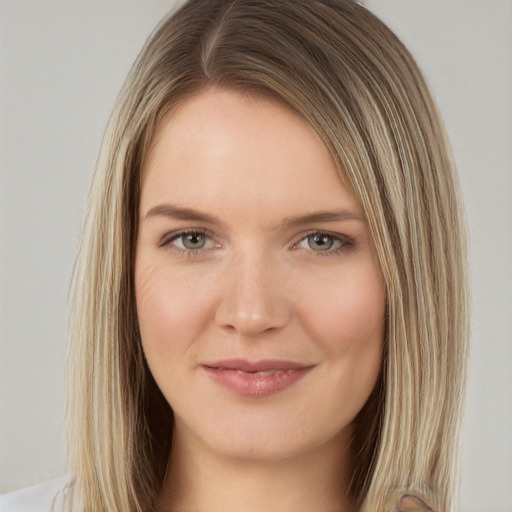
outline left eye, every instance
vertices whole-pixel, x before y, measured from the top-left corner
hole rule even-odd
[[[299,247],[312,250],[316,252],[329,252],[340,248],[348,243],[344,238],[326,233],[312,233],[303,238],[299,243]]]

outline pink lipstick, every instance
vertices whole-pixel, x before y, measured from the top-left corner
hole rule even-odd
[[[314,366],[307,366],[289,361],[267,360],[252,362],[236,359],[205,364],[201,366],[212,380],[223,387],[237,394],[244,396],[262,397],[280,392],[291,386],[309,372]]]

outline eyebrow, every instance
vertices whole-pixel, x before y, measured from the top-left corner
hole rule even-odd
[[[349,210],[340,209],[331,211],[321,211],[297,216],[287,217],[279,222],[279,226],[295,227],[306,224],[325,222],[338,222],[352,220],[363,222],[363,218],[354,212]],[[219,225],[224,224],[214,216],[196,209],[169,204],[162,204],[154,207],[149,210],[144,217],[144,220],[156,216],[164,216],[182,220],[204,222]]]
[[[285,218],[283,224],[290,227],[294,227],[305,224],[327,222],[337,222],[351,220],[363,221],[362,217],[355,213],[349,210],[336,210],[334,211],[323,211],[302,215]]]
[[[206,222],[214,224],[220,224],[217,218],[211,215],[192,208],[180,207],[169,204],[162,204],[154,207],[149,210],[144,217],[144,220],[154,216],[165,216],[183,220],[188,220]]]

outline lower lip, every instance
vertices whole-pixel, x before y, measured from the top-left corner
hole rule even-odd
[[[225,388],[239,395],[254,397],[262,397],[272,395],[289,388],[309,372],[313,367],[308,367],[280,372],[273,374],[249,373],[236,370],[207,367],[202,367],[213,381]]]

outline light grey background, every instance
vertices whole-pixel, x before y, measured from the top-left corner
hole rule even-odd
[[[63,398],[66,339],[67,292],[85,199],[105,123],[118,90],[134,58],[152,28],[175,3],[171,0],[22,0],[0,1],[0,466],[0,493],[55,476],[66,471],[63,429]],[[417,58],[437,99],[453,143],[469,219],[474,299],[473,336],[470,382],[463,442],[461,512],[512,512],[512,370],[512,0],[366,0],[366,4],[395,30]]]

